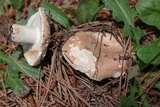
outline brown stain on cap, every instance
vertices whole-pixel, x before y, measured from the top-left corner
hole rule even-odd
[[[29,62],[32,66],[37,65],[38,62],[39,64],[41,57],[39,57],[39,52],[35,50],[33,50],[31,51],[25,52],[24,55],[27,60],[28,62],[29,60]]]

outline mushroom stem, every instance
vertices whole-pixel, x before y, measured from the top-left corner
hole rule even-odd
[[[12,26],[13,32],[12,30],[12,34],[10,38],[10,39],[15,42],[26,43],[35,44],[39,39],[39,32],[38,34],[39,30],[38,32],[39,29],[37,28],[20,25],[14,24]]]
[[[47,51],[47,47],[49,43],[50,35],[50,28],[49,23],[47,19],[47,16],[44,9],[45,8],[39,7],[38,12],[37,12],[30,17],[26,25],[21,25],[13,24],[12,26],[12,30],[11,35],[10,37],[11,41],[22,43],[23,48],[24,56],[29,65],[34,66],[38,65],[45,56]]]

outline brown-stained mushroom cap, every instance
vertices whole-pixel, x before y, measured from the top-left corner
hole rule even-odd
[[[11,40],[13,41],[22,43],[23,46],[24,56],[26,60],[29,64],[29,65],[34,66],[38,65],[40,62],[45,56],[50,37],[50,28],[44,8],[42,8],[40,7],[38,11],[38,12],[31,16],[26,25],[26,26],[19,25],[15,24],[12,25],[13,31],[11,36]]]
[[[108,77],[118,77],[121,75],[122,67],[123,65],[123,70],[126,70],[127,68],[127,60],[120,60],[119,57],[123,55],[123,49],[122,47],[113,36],[109,33],[104,34],[107,36],[101,35],[103,34],[99,32],[81,31],[76,33],[68,39],[65,43],[62,48],[62,53],[67,62],[75,69],[81,71],[81,72],[86,74],[89,78],[99,81],[100,81]]]

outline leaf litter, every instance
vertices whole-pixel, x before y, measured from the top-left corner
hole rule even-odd
[[[24,74],[20,74],[20,77],[23,81],[26,86],[30,87],[30,91],[28,95],[23,97],[16,96],[11,89],[3,87],[0,91],[0,106],[6,106],[15,107],[13,106],[21,107],[19,106],[28,107],[28,106],[35,107],[45,106],[48,107],[56,106],[65,107],[79,107],[77,106],[84,107],[91,106],[106,107],[106,105],[109,107],[120,105],[120,101],[119,98],[121,94],[125,95],[129,92],[128,85],[129,85],[128,80],[127,72],[120,78],[115,79],[111,78],[106,79],[100,82],[97,82],[89,79],[83,74],[74,70],[63,58],[61,52],[61,47],[65,40],[75,32],[81,30],[96,30],[100,31],[100,28],[105,24],[96,23],[95,25],[92,23],[87,23],[75,28],[69,32],[62,32],[62,28],[58,27],[57,32],[52,34],[52,36],[48,50],[46,58],[41,64],[39,69],[44,71],[45,77],[36,79],[34,78],[25,76]],[[151,89],[152,87],[148,88],[152,90],[145,90],[160,77],[158,74],[156,77],[151,80],[147,86],[144,82],[145,78],[142,79],[140,83],[143,88],[144,86],[145,93],[150,94],[150,98],[154,100],[150,102],[155,102],[152,104],[157,104],[156,101],[159,101],[152,94],[158,92]],[[130,55],[132,54],[127,51],[132,49],[131,37],[126,40],[120,40],[124,48],[126,48],[126,53]],[[1,43],[1,45],[5,45],[6,53],[11,54],[18,50],[16,49],[10,48],[9,43]],[[152,35],[152,33],[149,33],[151,31],[156,32],[156,30],[149,30],[145,28],[142,28],[148,31],[148,35]],[[117,23],[119,34],[122,35],[122,28],[119,27]],[[39,3],[32,0],[31,4],[37,5]],[[145,39],[145,44],[148,44],[153,38],[151,40]],[[8,65],[5,65],[5,67],[1,66],[5,72]],[[20,46],[19,44],[13,44],[16,48]],[[54,23],[51,23],[51,26],[56,26],[56,24],[52,25]],[[158,69],[153,66],[151,69]],[[3,78],[0,78],[0,79],[3,84]],[[137,101],[140,96],[136,96]],[[131,93],[135,95],[135,92]],[[23,56],[20,57],[23,59]],[[140,103],[142,102],[137,102]]]

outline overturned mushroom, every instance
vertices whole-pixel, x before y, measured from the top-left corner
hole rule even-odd
[[[118,43],[116,39],[109,33],[106,33],[105,36],[101,33],[97,32],[83,31],[81,31],[76,33],[67,40],[64,44],[62,48],[62,52],[64,57],[71,66],[75,69],[81,71],[81,72],[86,74],[89,78],[99,81],[105,78],[110,77],[119,77],[121,74],[122,69],[125,70],[127,69],[127,60],[120,60],[122,59],[118,58],[124,54],[122,46]]]
[[[12,33],[10,39],[15,42],[19,42],[22,43],[23,46],[24,56],[26,60],[29,64],[29,65],[34,66],[38,65],[40,62],[45,56],[47,49],[48,43],[50,36],[50,28],[49,24],[47,20],[47,17],[43,8],[40,7],[38,12],[31,16],[26,25],[26,26],[14,24],[12,26]]]

